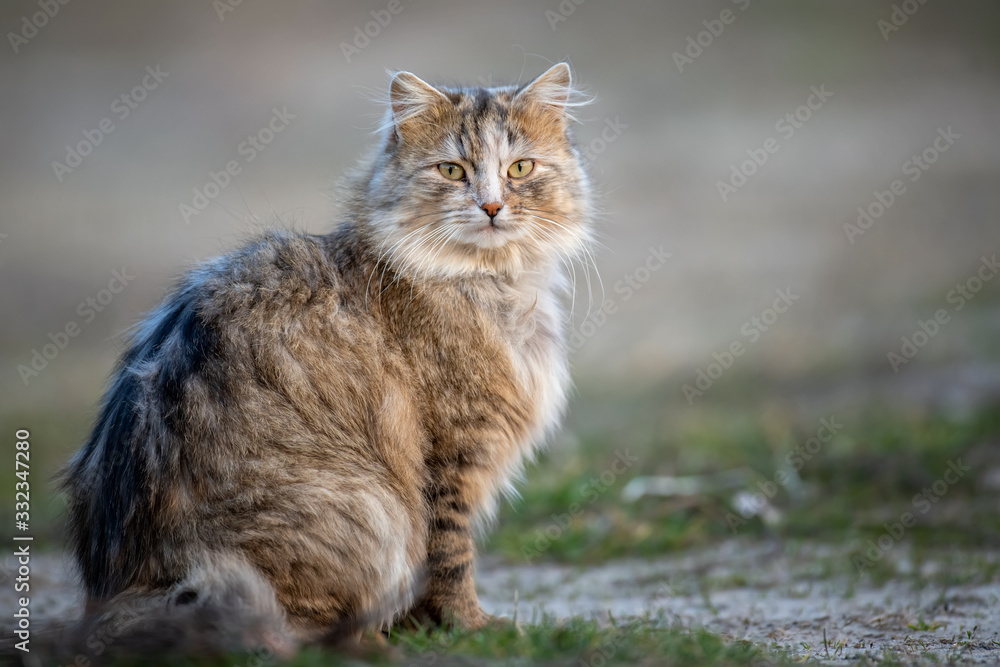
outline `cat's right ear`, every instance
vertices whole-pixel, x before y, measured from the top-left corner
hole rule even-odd
[[[515,103],[521,103],[535,106],[555,115],[560,121],[565,121],[568,115],[568,107],[575,105],[570,100],[573,91],[571,71],[568,63],[558,63],[531,82],[518,92],[514,99]]]
[[[411,129],[427,122],[432,110],[442,104],[450,104],[449,99],[441,92],[412,73],[403,71],[395,73],[390,84],[390,104],[393,126],[397,136],[405,137],[406,133]]]

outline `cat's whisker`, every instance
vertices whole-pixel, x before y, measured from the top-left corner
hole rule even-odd
[[[439,221],[441,226],[418,238],[415,245],[411,242],[405,253],[400,254],[401,259],[405,256],[411,259],[416,258],[418,271],[423,262],[420,251],[425,245],[444,235],[453,224],[449,219],[455,216],[447,216]],[[397,272],[396,278],[384,289],[387,289],[402,279],[402,272]],[[415,231],[424,231],[429,225],[427,225]],[[391,254],[387,263],[391,265],[393,258]],[[411,299],[412,297],[412,289],[414,282],[411,280]],[[404,239],[411,237],[413,233],[407,235]]]
[[[588,265],[593,267],[602,291],[602,304],[606,297],[606,293],[601,275],[591,246],[598,242],[594,240],[592,234],[587,234],[586,241],[580,245],[578,251],[586,257]],[[558,221],[547,218],[542,218],[543,220],[562,228],[570,231],[568,227]]]
[[[385,272],[391,268],[395,271],[393,264],[393,259],[396,253],[402,249],[408,238],[416,234],[420,229],[408,234],[398,241],[387,251],[389,257],[383,262],[381,256],[375,265],[375,270],[381,264],[382,270],[378,286],[381,288],[377,296],[379,300],[386,290],[398,279],[398,275],[389,285],[385,285]]]
[[[429,272],[438,256],[448,244],[462,229],[461,224],[456,224],[452,223],[444,228],[448,230],[448,233],[439,236],[439,243],[437,240],[427,251],[432,252],[436,246],[438,248],[434,255],[427,259],[427,268],[423,270],[422,283],[422,288],[426,286],[426,282]],[[411,293],[410,302],[412,302],[412,295],[413,285],[411,282]]]
[[[525,208],[524,210],[535,213],[539,213],[556,218],[561,219],[564,224],[576,224],[564,214],[559,212],[542,209]],[[602,249],[609,250],[608,246],[596,238],[594,238],[592,234],[588,234],[588,244],[596,246]]]
[[[393,244],[391,248],[380,255],[376,263],[376,269],[386,254],[390,255],[384,264],[379,284],[383,285],[386,270],[393,268],[393,262],[396,255],[411,238],[421,233],[426,233],[427,228],[437,224],[447,225],[451,219],[455,217],[455,214],[447,214],[429,223],[422,225],[406,234],[400,239]],[[386,289],[399,280],[398,274],[397,278],[379,292],[379,298],[383,294]],[[410,248],[408,252],[400,253],[401,258],[414,253],[415,248]],[[439,230],[433,230],[428,234],[432,235]],[[421,247],[418,242],[416,248]]]
[[[382,251],[385,246],[388,245],[388,240],[380,247],[375,251],[380,253],[377,258],[374,264],[366,286],[365,298],[366,300],[366,311],[368,307],[368,299],[370,291],[370,283],[382,260],[391,249],[393,251],[402,243],[411,236],[416,234],[423,230],[423,226],[410,232],[383,252]],[[384,267],[380,280],[380,286],[384,279],[385,269]],[[384,289],[380,291],[378,296],[380,297]]]
[[[423,245],[428,244],[426,251],[420,253],[418,260],[417,273],[421,276],[422,284],[426,284],[427,273],[433,266],[433,262],[436,254],[432,257],[429,255],[440,245],[438,252],[445,247],[448,241],[453,235],[458,226],[450,222],[443,225],[430,234],[422,238],[415,249],[413,249],[413,254],[416,255],[416,250],[421,249]],[[411,280],[411,290],[410,301],[412,302],[413,287],[417,281]]]
[[[433,265],[437,258],[448,244],[462,229],[461,224],[451,224],[448,228],[448,233],[444,234],[437,250],[428,260],[428,271]],[[425,269],[425,282],[427,272]],[[433,250],[433,247],[429,250]]]
[[[570,285],[571,294],[570,299],[570,309],[566,320],[571,322],[575,313],[576,289],[577,281],[575,267],[575,257],[571,255],[559,255],[560,262],[565,262],[568,266],[572,277]],[[531,225],[529,229],[535,232],[541,233],[557,247],[559,246],[558,240],[554,234],[540,225],[539,221],[543,219],[533,215],[529,215],[528,220]]]
[[[585,243],[580,245],[580,250],[586,257],[588,261],[588,270],[586,275],[588,284],[588,290],[591,290],[589,271],[589,266],[593,266],[594,271],[596,275],[601,288],[601,304],[606,300],[606,293],[601,275],[596,263],[596,259],[589,247],[589,243]],[[539,216],[535,216],[542,220],[557,226],[572,234],[572,230],[569,227],[552,219]],[[593,298],[591,293],[590,300],[590,305],[588,308],[588,318],[593,301]]]
[[[585,276],[588,292],[588,309],[584,319],[589,318],[594,303],[592,283],[590,277],[590,267],[592,264],[600,282],[602,292],[601,303],[605,302],[606,294],[601,277],[596,265],[596,261],[585,243],[577,251],[588,261],[583,262],[586,269]],[[575,269],[575,265],[571,260],[570,265],[573,283],[571,305],[571,314],[575,309],[576,287],[577,279]],[[551,219],[529,213],[529,219],[534,220],[537,225],[539,220],[553,224],[571,233],[569,228]],[[572,260],[578,256],[570,256]]]

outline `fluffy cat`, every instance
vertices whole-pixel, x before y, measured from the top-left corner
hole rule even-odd
[[[474,589],[474,530],[489,518],[532,452],[561,419],[569,384],[564,303],[568,281],[564,266],[588,248],[591,212],[588,183],[568,130],[572,91],[569,66],[558,64],[527,85],[468,89],[435,88],[407,71],[393,76],[381,141],[350,187],[344,223],[327,237],[275,232],[187,274],[163,304],[139,326],[113,375],[93,432],[64,472],[69,505],[68,533],[92,609],[117,600],[162,596],[172,605],[204,604],[222,582],[236,578],[259,609],[278,608],[293,637],[308,641],[348,622],[362,628],[382,626],[410,614],[427,621],[476,628],[488,622]]]

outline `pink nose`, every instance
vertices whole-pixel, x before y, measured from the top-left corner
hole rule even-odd
[[[491,219],[494,218],[503,207],[503,204],[498,202],[491,203],[486,203],[480,206],[484,211],[488,214]]]

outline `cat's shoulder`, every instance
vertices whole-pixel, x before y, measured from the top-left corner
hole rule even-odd
[[[337,286],[338,276],[327,246],[320,237],[276,229],[262,235],[226,255],[210,260],[190,273],[185,281],[197,287],[201,309],[205,313],[231,314],[238,310],[261,308],[270,310],[305,304]]]

